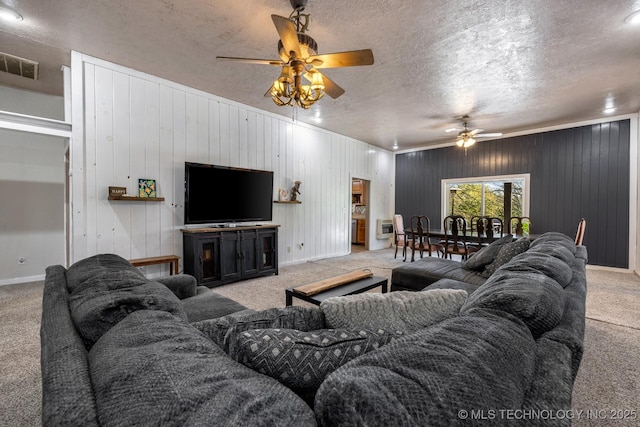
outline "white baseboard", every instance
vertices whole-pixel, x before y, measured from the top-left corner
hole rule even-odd
[[[31,282],[42,281],[45,279],[45,275],[40,275],[36,276],[24,277],[19,278],[5,279],[0,280],[0,286],[18,284],[27,283]]]
[[[594,270],[607,271],[621,273],[634,273],[634,271],[628,268],[609,267],[605,266],[593,265],[587,264],[586,267],[587,270]]]
[[[332,254],[316,257],[310,257],[287,262],[279,262],[278,266],[280,267],[285,266],[299,264],[311,261],[315,261],[330,258],[345,256],[351,254],[348,252],[342,252],[340,253]]]

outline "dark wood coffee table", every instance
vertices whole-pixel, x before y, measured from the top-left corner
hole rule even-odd
[[[387,287],[388,279],[381,277],[374,276],[359,280],[332,288],[316,294],[308,296],[295,292],[292,287],[285,290],[286,300],[286,306],[291,306],[293,297],[318,305],[323,301],[329,298],[333,297],[351,295],[365,292],[366,291],[381,286],[382,288],[382,293],[387,293]]]

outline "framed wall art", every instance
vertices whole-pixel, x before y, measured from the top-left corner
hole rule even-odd
[[[157,198],[156,185],[156,181],[153,179],[138,179],[138,193],[139,197],[144,198]]]

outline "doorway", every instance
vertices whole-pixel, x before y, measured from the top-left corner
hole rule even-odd
[[[65,254],[65,199],[65,170],[62,160],[65,150],[66,138],[12,129],[1,128],[0,133],[0,197],[9,203],[0,204],[0,216],[3,225],[0,231],[0,239],[3,243],[0,253],[0,285],[22,283],[41,280],[47,266],[66,263]]]
[[[369,234],[370,224],[369,213],[370,197],[369,190],[370,184],[369,180],[354,177],[351,181],[351,252],[360,252],[369,249]]]

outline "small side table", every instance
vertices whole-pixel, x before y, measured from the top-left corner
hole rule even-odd
[[[291,306],[293,297],[318,305],[323,301],[331,297],[344,296],[362,293],[368,290],[381,286],[382,288],[382,293],[387,293],[388,285],[388,279],[381,277],[374,276],[359,280],[329,289],[325,291],[312,295],[308,296],[298,293],[293,290],[295,288],[288,288],[285,290],[286,306]]]

